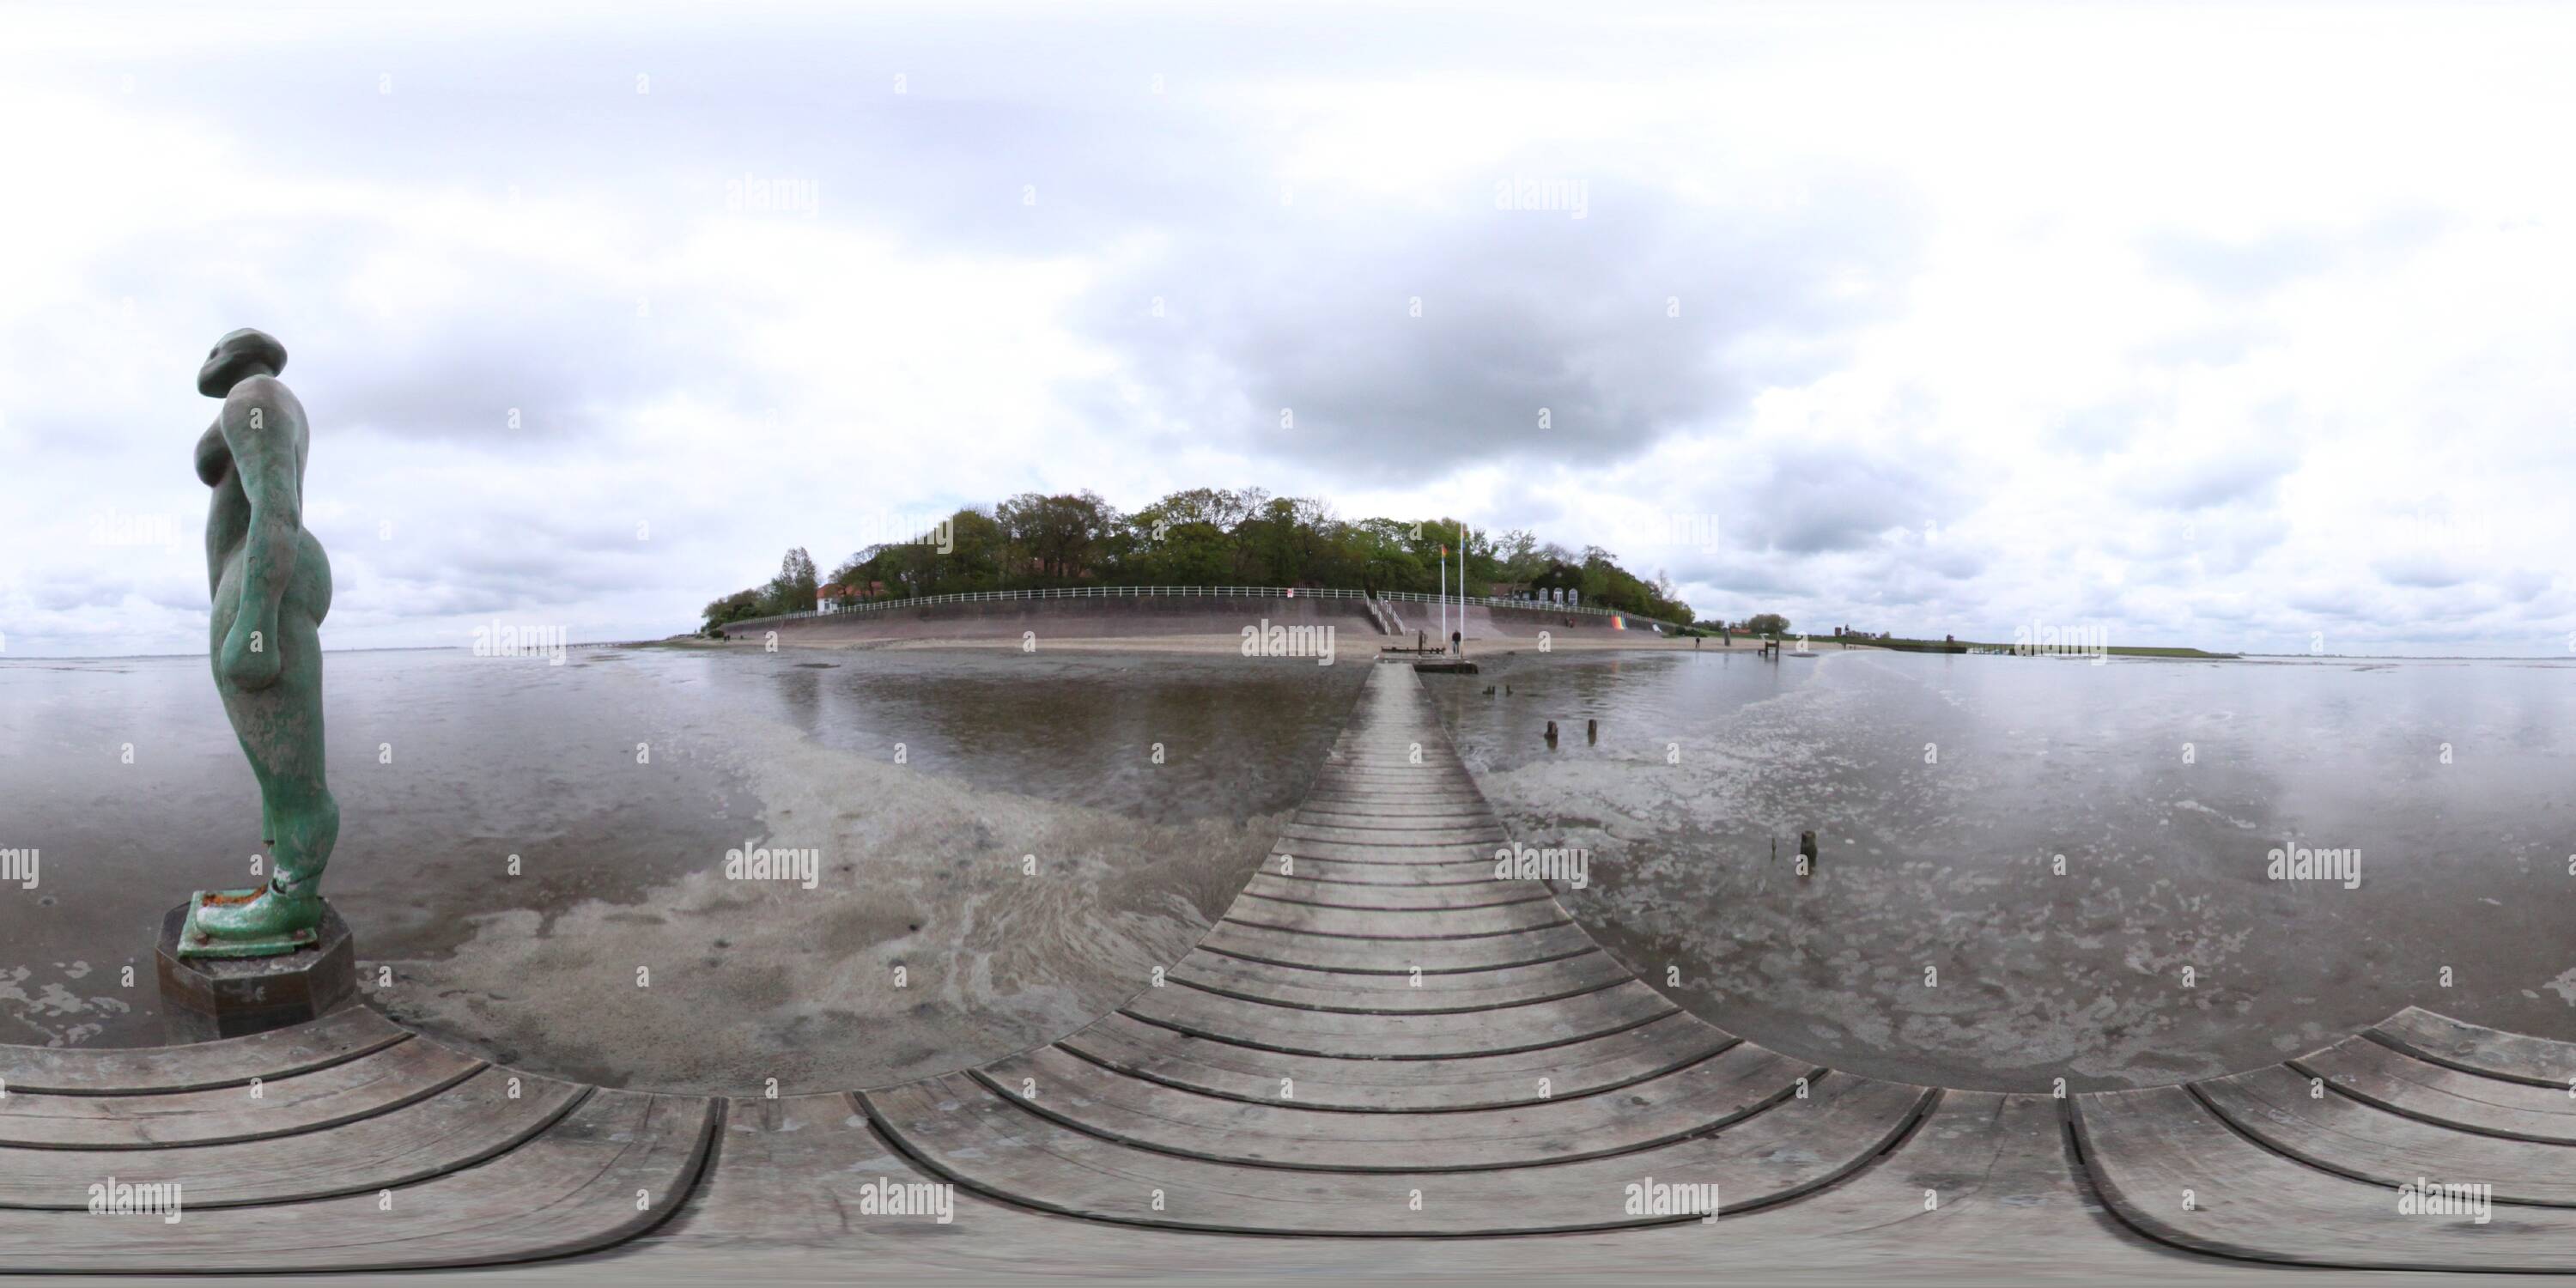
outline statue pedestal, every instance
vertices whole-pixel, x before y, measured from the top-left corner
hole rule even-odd
[[[166,1034],[174,1045],[253,1034],[313,1020],[350,1002],[356,996],[355,948],[344,920],[327,906],[313,946],[268,957],[234,958],[178,957],[177,948],[194,900],[166,913],[155,952]]]

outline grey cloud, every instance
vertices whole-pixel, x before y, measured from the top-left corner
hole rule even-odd
[[[2325,236],[2311,232],[2280,231],[2247,241],[2228,241],[2181,231],[2165,231],[2145,237],[2141,250],[2152,268],[2187,281],[2212,294],[2237,298],[2263,294],[2298,278],[2324,271],[2335,262],[2337,252]]]
[[[2151,268],[2193,284],[2211,296],[2240,301],[2356,261],[2388,262],[2413,252],[2441,235],[2452,224],[2448,216],[2424,208],[2387,211],[2355,228],[2280,228],[2249,239],[2222,239],[2180,229],[2163,230],[2143,237],[2139,249]]]
[[[365,430],[408,439],[506,444],[584,435],[611,428],[618,410],[650,402],[701,377],[693,358],[709,351],[722,318],[664,299],[656,314],[638,315],[648,293],[594,281],[549,262],[531,262],[456,243],[440,246],[442,282],[471,282],[470,295],[438,300],[353,300],[349,284],[364,277],[370,258],[399,239],[393,225],[365,219],[278,211],[257,220],[224,219],[190,243],[132,242],[113,248],[97,265],[111,292],[145,290],[149,307],[184,300],[187,315],[205,318],[189,342],[203,347],[234,326],[255,325],[276,335],[289,350],[287,378],[313,418],[317,438]],[[156,376],[175,388],[190,388],[200,348],[156,353]],[[713,392],[742,399],[761,396],[737,369]],[[213,403],[195,404],[210,418]]]
[[[1745,540],[1766,549],[1802,554],[1857,549],[1870,545],[1892,529],[1910,528],[1925,516],[1958,512],[1959,490],[1940,469],[1917,454],[1898,455],[1899,448],[1824,440],[1778,446],[1767,459],[1753,464],[1735,490],[1734,512],[1745,517]]]
[[[2204,366],[2225,367],[2243,363],[2258,348],[2278,341],[2283,333],[2276,327],[2237,322],[2178,331],[2134,351],[2140,360],[2161,367]]]
[[[2123,449],[2139,434],[2171,417],[2171,400],[2169,395],[2144,394],[2074,409],[2060,414],[2052,428],[2055,440],[2075,451],[2092,456]]]
[[[2375,561],[2372,567],[2382,580],[2393,586],[2415,589],[2440,589],[2459,585],[2470,580],[2470,575],[2455,560],[2440,554],[2428,552],[2413,552]]]
[[[1836,289],[1847,273],[1897,281],[1912,245],[1886,213],[1887,194],[1852,185],[1829,190],[1809,209],[1760,221],[1714,213],[1692,220],[1671,197],[1601,168],[1533,160],[1499,173],[1584,179],[1589,189],[1585,219],[1565,211],[1495,210],[1489,175],[1442,211],[1420,216],[1370,209],[1251,214],[1221,230],[1184,239],[1169,256],[1103,289],[1093,301],[1090,323],[1197,433],[1271,458],[1366,460],[1388,482],[1419,482],[1471,461],[1520,460],[1589,467],[1619,461],[1680,428],[1733,418],[1754,389],[1820,374],[1849,330],[1887,304],[1886,298],[1846,299]],[[1164,299],[1166,317],[1150,316],[1153,298]]]
[[[2297,467],[2297,456],[2276,444],[2257,444],[2230,453],[2175,458],[2152,454],[2136,466],[2126,486],[2132,497],[2176,510],[2199,510],[2270,497],[2279,480]]]

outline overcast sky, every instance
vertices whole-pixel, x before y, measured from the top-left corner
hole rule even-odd
[[[1343,517],[1448,515],[1612,551],[1707,614],[2009,640],[2017,627],[2104,629],[2113,643],[2308,651],[2565,655],[2576,650],[2576,166],[2576,10],[2498,7],[1401,6],[870,6],[865,12],[452,4],[371,16],[234,3],[101,18],[75,6],[0,11],[0,99],[11,188],[0,222],[0,630],[8,656],[202,651],[208,602],[191,447],[214,412],[192,377],[217,335],[250,324],[279,336],[313,427],[307,514],[336,568],[330,647],[466,644],[477,624],[564,625],[578,641],[664,636],[804,544],[826,568],[908,518],[1030,490],[1095,490],[1127,509],[1183,486],[1249,486],[1326,498]]]

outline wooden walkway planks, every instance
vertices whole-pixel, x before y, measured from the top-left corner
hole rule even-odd
[[[93,1150],[140,1150],[160,1146],[225,1143],[307,1132],[369,1117],[439,1094],[481,1071],[482,1062],[432,1043],[407,1041],[316,1070],[224,1088],[126,1096],[15,1094],[0,1099],[0,1145]]]
[[[1243,893],[1268,901],[1363,910],[1448,912],[1534,903],[1553,905],[1552,895],[1544,886],[1532,884],[1520,889],[1498,888],[1490,879],[1452,885],[1355,885],[1314,879],[1300,880],[1263,873],[1253,877]]]
[[[1460,861],[1428,862],[1394,864],[1335,858],[1308,853],[1274,854],[1261,870],[1261,875],[1290,883],[1441,887],[1460,886],[1491,887],[1493,864],[1490,858],[1471,858]]]
[[[1348,1235],[1518,1234],[1664,1224],[1695,1217],[1627,1211],[1624,1187],[1646,1176],[1714,1183],[1744,1208],[1788,1200],[1858,1170],[1909,1128],[1935,1092],[1857,1078],[1828,1078],[1806,1100],[1792,1099],[1722,1131],[1644,1150],[1582,1161],[1495,1170],[1348,1173],[1247,1166],[1150,1152],[1065,1126],[1028,1110],[969,1076],[954,1075],[863,1095],[876,1122],[936,1171],[982,1193],[1047,1210],[1140,1224],[1257,1233]]]
[[[1061,1231],[1065,1222],[982,1201],[970,1193],[951,1193],[945,1214],[930,1205],[885,1202],[893,1189],[912,1199],[927,1197],[913,1186],[948,1184],[923,1173],[886,1144],[849,1093],[822,1093],[776,1097],[745,1097],[729,1100],[715,1166],[677,1217],[643,1239],[644,1247],[675,1240],[726,1247],[827,1246],[863,1239],[914,1240],[933,1247],[967,1238],[992,1239],[1011,1233],[1036,1240]]]
[[[2411,1006],[2373,1028],[2368,1034],[2412,1056],[2466,1072],[2564,1090],[2576,1089],[2576,1044],[2503,1032],[2455,1020]]]
[[[923,1165],[988,1195],[1036,1209],[1160,1225],[1283,1233],[1517,1233],[1671,1222],[1672,1215],[1604,1210],[1639,1175],[1719,1181],[1750,1203],[1788,1198],[1861,1167],[1930,1104],[1927,1090],[1836,1075],[1736,1040],[1689,1016],[1613,962],[1563,912],[1544,883],[1493,879],[1493,852],[1507,843],[1408,668],[1376,669],[1314,787],[1260,873],[1192,953],[1112,1015],[1063,1041],[958,1075],[864,1095],[880,1130]]]
[[[1552,1098],[1609,1091],[1682,1067],[1734,1044],[1732,1038],[1679,1012],[1669,1017],[1612,1035],[1533,1052],[1419,1062],[1286,1055],[1188,1036],[1118,1015],[1109,1016],[1056,1045],[1131,1075],[1202,1093],[1265,1102],[1277,1102],[1285,1079],[1299,1104],[1361,1112],[1433,1112],[1534,1103]]]
[[[2283,1065],[2194,1084],[2192,1090],[2208,1106],[2241,1132],[2274,1151],[2324,1170],[2394,1188],[2421,1177],[2472,1179],[2491,1184],[2498,1200],[2548,1206],[2576,1206],[2576,1146],[2538,1143],[2460,1131],[2392,1113],[2331,1090]]]
[[[1629,974],[1605,953],[1588,953],[1533,965],[1474,972],[1409,975],[1306,970],[1284,971],[1209,953],[1195,954],[1168,972],[1172,983],[1253,1001],[1327,1011],[1398,1014],[1483,1010],[1555,1000],[1608,988],[1631,980]]]
[[[306,1025],[256,1035],[177,1047],[117,1049],[47,1048],[0,1045],[0,1088],[11,1094],[117,1095],[189,1091],[245,1084],[255,1077],[273,1079],[324,1068],[403,1041],[409,1033],[364,1006],[349,1006]]]
[[[1802,1079],[1812,1084],[1824,1071],[1742,1043],[1706,1060],[1602,1096],[1572,1096],[1506,1108],[1439,1113],[1357,1114],[1304,1106],[1293,1099],[1264,1104],[1192,1094],[1127,1076],[1057,1049],[1042,1049],[983,1067],[974,1076],[1031,1111],[1081,1130],[1151,1150],[1218,1161],[1314,1170],[1362,1172],[1481,1169],[1525,1166],[1633,1151],[1716,1129],[1794,1097]]]
[[[1554,901],[1497,901],[1517,890],[1492,890],[1491,897],[1475,906],[1446,909],[1368,909],[1276,900],[1253,891],[1244,891],[1226,917],[1233,923],[1326,938],[1449,941],[1513,934],[1572,924]]]
[[[147,1157],[116,1150],[0,1148],[0,1207],[86,1209],[89,1185],[122,1170],[148,1166],[153,1177],[183,1183],[186,1203],[193,1208],[296,1201],[408,1185],[476,1164],[516,1147],[552,1124],[587,1096],[589,1088],[489,1067],[444,1094],[348,1124],[289,1137],[158,1149]]]
[[[537,1260],[614,1245],[660,1223],[683,1202],[707,1154],[719,1111],[713,1101],[600,1090],[528,1143],[480,1165],[393,1191],[387,1200],[368,1194],[310,1202],[184,1211],[177,1221],[150,1214],[107,1217],[78,1213],[0,1210],[0,1265],[32,1273],[131,1273],[171,1270],[261,1272],[388,1270]],[[148,1164],[117,1174],[123,1182],[150,1182],[155,1176]]]
[[[2074,1112],[2088,1171],[2114,1214],[2144,1234],[2176,1246],[2233,1257],[2357,1269],[2576,1271],[2576,1100],[2548,1079],[2566,1045],[2496,1032],[2410,1008],[2373,1031],[2280,1065],[2183,1086],[2079,1096]]]
[[[1243,923],[1230,919],[1221,920],[1202,940],[1200,949],[1247,961],[1303,969],[1408,975],[1412,972],[1477,972],[1543,963],[1599,951],[1588,936],[1570,922],[1532,930],[1457,939],[1378,939],[1327,937],[1284,928]]]
[[[2360,1036],[2291,1062],[2297,1071],[2323,1079],[2329,1088],[2388,1111],[2457,1130],[2553,1144],[2576,1144],[2576,1097],[2567,1090],[2486,1077],[2417,1059]]]
[[[1269,1052],[1378,1060],[1436,1060],[1542,1050],[1619,1032],[1674,1013],[1678,1007],[1634,979],[1610,987],[1549,1002],[1477,1010],[1422,1013],[1357,1013],[1320,1011],[1241,1000],[1182,986],[1146,990],[1122,1010],[1126,1015],[1194,1036]]]
[[[2482,1222],[2469,1215],[2408,1213],[2397,1188],[2327,1172],[2265,1149],[2230,1126],[2182,1086],[2079,1096],[2076,1120],[2095,1184],[2119,1217],[2154,1238],[2193,1250],[2241,1258],[2362,1269],[2576,1271],[2576,1210],[2508,1206]],[[2439,1183],[2477,1178],[2427,1177]]]

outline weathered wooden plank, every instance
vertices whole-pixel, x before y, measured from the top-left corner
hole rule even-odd
[[[1061,1219],[1001,1207],[922,1172],[893,1150],[866,1119],[856,1100],[842,1093],[729,1100],[716,1163],[678,1216],[630,1247],[645,1256],[657,1245],[676,1242],[808,1247],[884,1246],[878,1240],[955,1242],[1061,1238],[1067,1225]],[[945,1215],[920,1200],[940,1197],[914,1188],[927,1184],[948,1188],[951,1207]]]
[[[1433,789],[1464,791],[1474,787],[1473,779],[1454,755],[1427,745],[1423,764],[1404,764],[1401,758],[1363,763],[1346,761],[1327,764],[1316,776],[1315,785],[1330,789],[1364,790],[1381,788],[1422,790]]]
[[[1704,1061],[1604,1094],[1555,1098],[1529,1106],[1441,1113],[1349,1113],[1302,1107],[1293,1098],[1269,1104],[1200,1095],[1129,1077],[1058,1048],[1039,1048],[975,1070],[975,1076],[1000,1095],[1022,1097],[1023,1107],[1085,1132],[1139,1147],[1213,1161],[1324,1171],[1405,1172],[1487,1169],[1567,1162],[1641,1150],[1716,1129],[1786,1101],[1825,1071],[1742,1043]]]
[[[1406,764],[1404,755],[1367,762],[1335,762],[1324,765],[1309,786],[1325,792],[1442,792],[1483,799],[1472,775],[1455,755],[1445,747],[1426,745],[1423,764]]]
[[[1355,844],[1304,838],[1281,838],[1271,850],[1272,856],[1289,855],[1302,862],[1309,858],[1330,860],[1347,864],[1385,866],[1428,866],[1457,867],[1474,864],[1490,879],[1496,860],[1497,844],[1476,843],[1392,844]],[[1276,868],[1275,857],[1264,865]]]
[[[406,1186],[479,1163],[515,1147],[552,1125],[582,1099],[588,1087],[487,1067],[453,1089],[382,1114],[299,1135],[206,1145],[174,1146],[141,1153],[81,1149],[0,1148],[0,1207],[87,1209],[89,1186],[109,1176],[147,1170],[152,1177],[181,1183],[187,1207],[201,1208],[296,1201]]]
[[[1571,919],[1552,899],[1493,904],[1473,908],[1442,910],[1385,910],[1323,906],[1312,903],[1275,900],[1247,890],[1229,909],[1224,919],[1237,924],[1337,938],[1400,940],[1457,940],[1537,930],[1569,923]]]
[[[1531,931],[1468,939],[1418,939],[1396,940],[1339,939],[1220,920],[1201,941],[1200,948],[1245,960],[1285,966],[1326,970],[1405,974],[1416,968],[1426,973],[1479,970],[1542,963],[1594,950],[1595,946],[1582,929],[1569,923]]]
[[[936,1170],[974,1188],[1049,1210],[1162,1226],[1264,1233],[1395,1235],[1505,1234],[1616,1228],[1697,1219],[1630,1212],[1627,1187],[1646,1178],[1715,1184],[1739,1210],[1792,1199],[1854,1171],[1906,1130],[1934,1095],[1928,1090],[1835,1075],[1818,1083],[1808,1100],[1793,1099],[1721,1131],[1615,1157],[1504,1170],[1356,1174],[1239,1166],[1149,1152],[1074,1131],[1029,1112],[967,1076],[954,1075],[862,1095],[877,1123]]]
[[[1277,1104],[1284,1078],[1291,1083],[1297,1104],[1356,1112],[1440,1111],[1517,1105],[1619,1088],[1680,1068],[1735,1044],[1733,1036],[1679,1012],[1620,1033],[1531,1052],[1424,1062],[1383,1061],[1283,1054],[1198,1038],[1113,1013],[1058,1044],[1131,1076],[1213,1095]]]
[[[243,1141],[312,1131],[368,1117],[438,1094],[481,1071],[484,1063],[431,1042],[413,1040],[309,1072],[233,1087],[150,1095],[76,1096],[13,1093],[0,1101],[0,1145],[109,1150],[137,1150],[163,1146]]]
[[[1288,881],[1377,886],[1446,886],[1491,884],[1494,865],[1490,858],[1448,863],[1356,863],[1310,856],[1273,854],[1264,861],[1260,873]]]
[[[1605,953],[1596,951],[1537,965],[1478,972],[1407,975],[1295,970],[1244,962],[1212,953],[1192,953],[1169,971],[1169,980],[1216,993],[1284,1006],[1359,1013],[1394,1014],[1476,1010],[1546,1001],[1599,990],[1629,980],[1629,973]]]
[[[1358,1015],[1275,1006],[1218,995],[1182,986],[1145,990],[1121,1009],[1127,1015],[1185,1033],[1281,1053],[1382,1060],[1427,1060],[1539,1050],[1630,1029],[1676,1011],[1675,1005],[1647,986],[1632,980],[1609,988],[1553,1001],[1476,1012],[1391,1015]]]
[[[713,1101],[600,1090],[539,1136],[489,1162],[394,1191],[387,1205],[371,1194],[292,1204],[209,1209],[167,1223],[159,1216],[102,1217],[83,1213],[0,1210],[0,1266],[35,1273],[144,1273],[182,1266],[200,1272],[277,1273],[407,1269],[514,1262],[570,1255],[616,1244],[656,1225],[679,1207],[704,1160],[718,1114]],[[142,1168],[116,1177],[122,1183],[151,1182],[154,1175]]]
[[[2192,1090],[2223,1118],[2272,1149],[2316,1167],[2392,1187],[2426,1176],[2487,1182],[2501,1201],[2576,1207],[2576,1146],[2537,1143],[2461,1132],[2383,1110],[2338,1093],[2284,1065],[2193,1084]]]
[[[1330,774],[1316,781],[1300,805],[1344,810],[1389,805],[1438,808],[1490,815],[1490,807],[1461,766],[1430,773],[1415,770],[1403,774],[1370,777]]]
[[[1709,1235],[1712,1250],[1733,1265],[1754,1254],[1770,1265],[1838,1264],[1883,1270],[1896,1282],[2002,1283],[2057,1277],[2127,1283],[2170,1283],[2202,1266],[2225,1275],[2225,1263],[2194,1263],[2104,1217],[2070,1165],[2059,1104],[2053,1097],[1950,1090],[1898,1147],[1845,1181],[1796,1201],[1745,1212],[1724,1210]],[[2052,1277],[2035,1268],[2034,1258],[2055,1261],[2059,1273]]]
[[[1377,829],[1402,827],[1411,829],[1489,827],[1495,824],[1495,816],[1482,806],[1428,805],[1381,801],[1326,802],[1310,798],[1292,816],[1304,825]]]
[[[2576,1144],[2576,1098],[2563,1090],[2485,1077],[2418,1060],[2363,1037],[2355,1037],[2290,1063],[2302,1073],[2327,1078],[2336,1090],[2383,1109],[2461,1130],[2552,1144]]]
[[[2397,1189],[2328,1173],[2269,1151],[2239,1134],[2179,1086],[2081,1095],[2074,1102],[2088,1170],[2105,1201],[2122,1220],[2164,1242],[2217,1255],[2361,1269],[2576,1271],[2576,1210],[2532,1207],[2512,1208],[2482,1225],[2469,1216],[2404,1214]],[[2477,1182],[2483,1178],[2426,1177],[2435,1182]]]
[[[1285,878],[1266,871],[1255,874],[1242,893],[1267,901],[1380,911],[1456,911],[1552,900],[1552,893],[1544,883],[1529,881],[1489,881],[1475,885],[1373,886]]]
[[[0,1084],[13,1096],[22,1092],[79,1095],[155,1094],[242,1085],[254,1078],[274,1079],[317,1070],[376,1051],[408,1038],[410,1034],[363,1005],[352,1005],[307,1024],[255,1035],[182,1046],[120,1049],[52,1048],[0,1045]]]
[[[2409,1007],[2375,1027],[2374,1033],[2411,1055],[2468,1072],[2567,1091],[2576,1087],[2576,1044],[2480,1027],[2416,1007]]]
[[[1346,783],[1318,783],[1305,797],[1304,804],[1322,804],[1337,808],[1386,804],[1415,807],[1432,806],[1464,806],[1490,811],[1489,803],[1479,790],[1465,786],[1371,786]]]
[[[1498,824],[1482,823],[1464,825],[1432,824],[1419,827],[1310,825],[1294,818],[1281,828],[1281,842],[1324,841],[1363,846],[1397,846],[1416,848],[1479,844],[1489,849],[1509,842]]]

